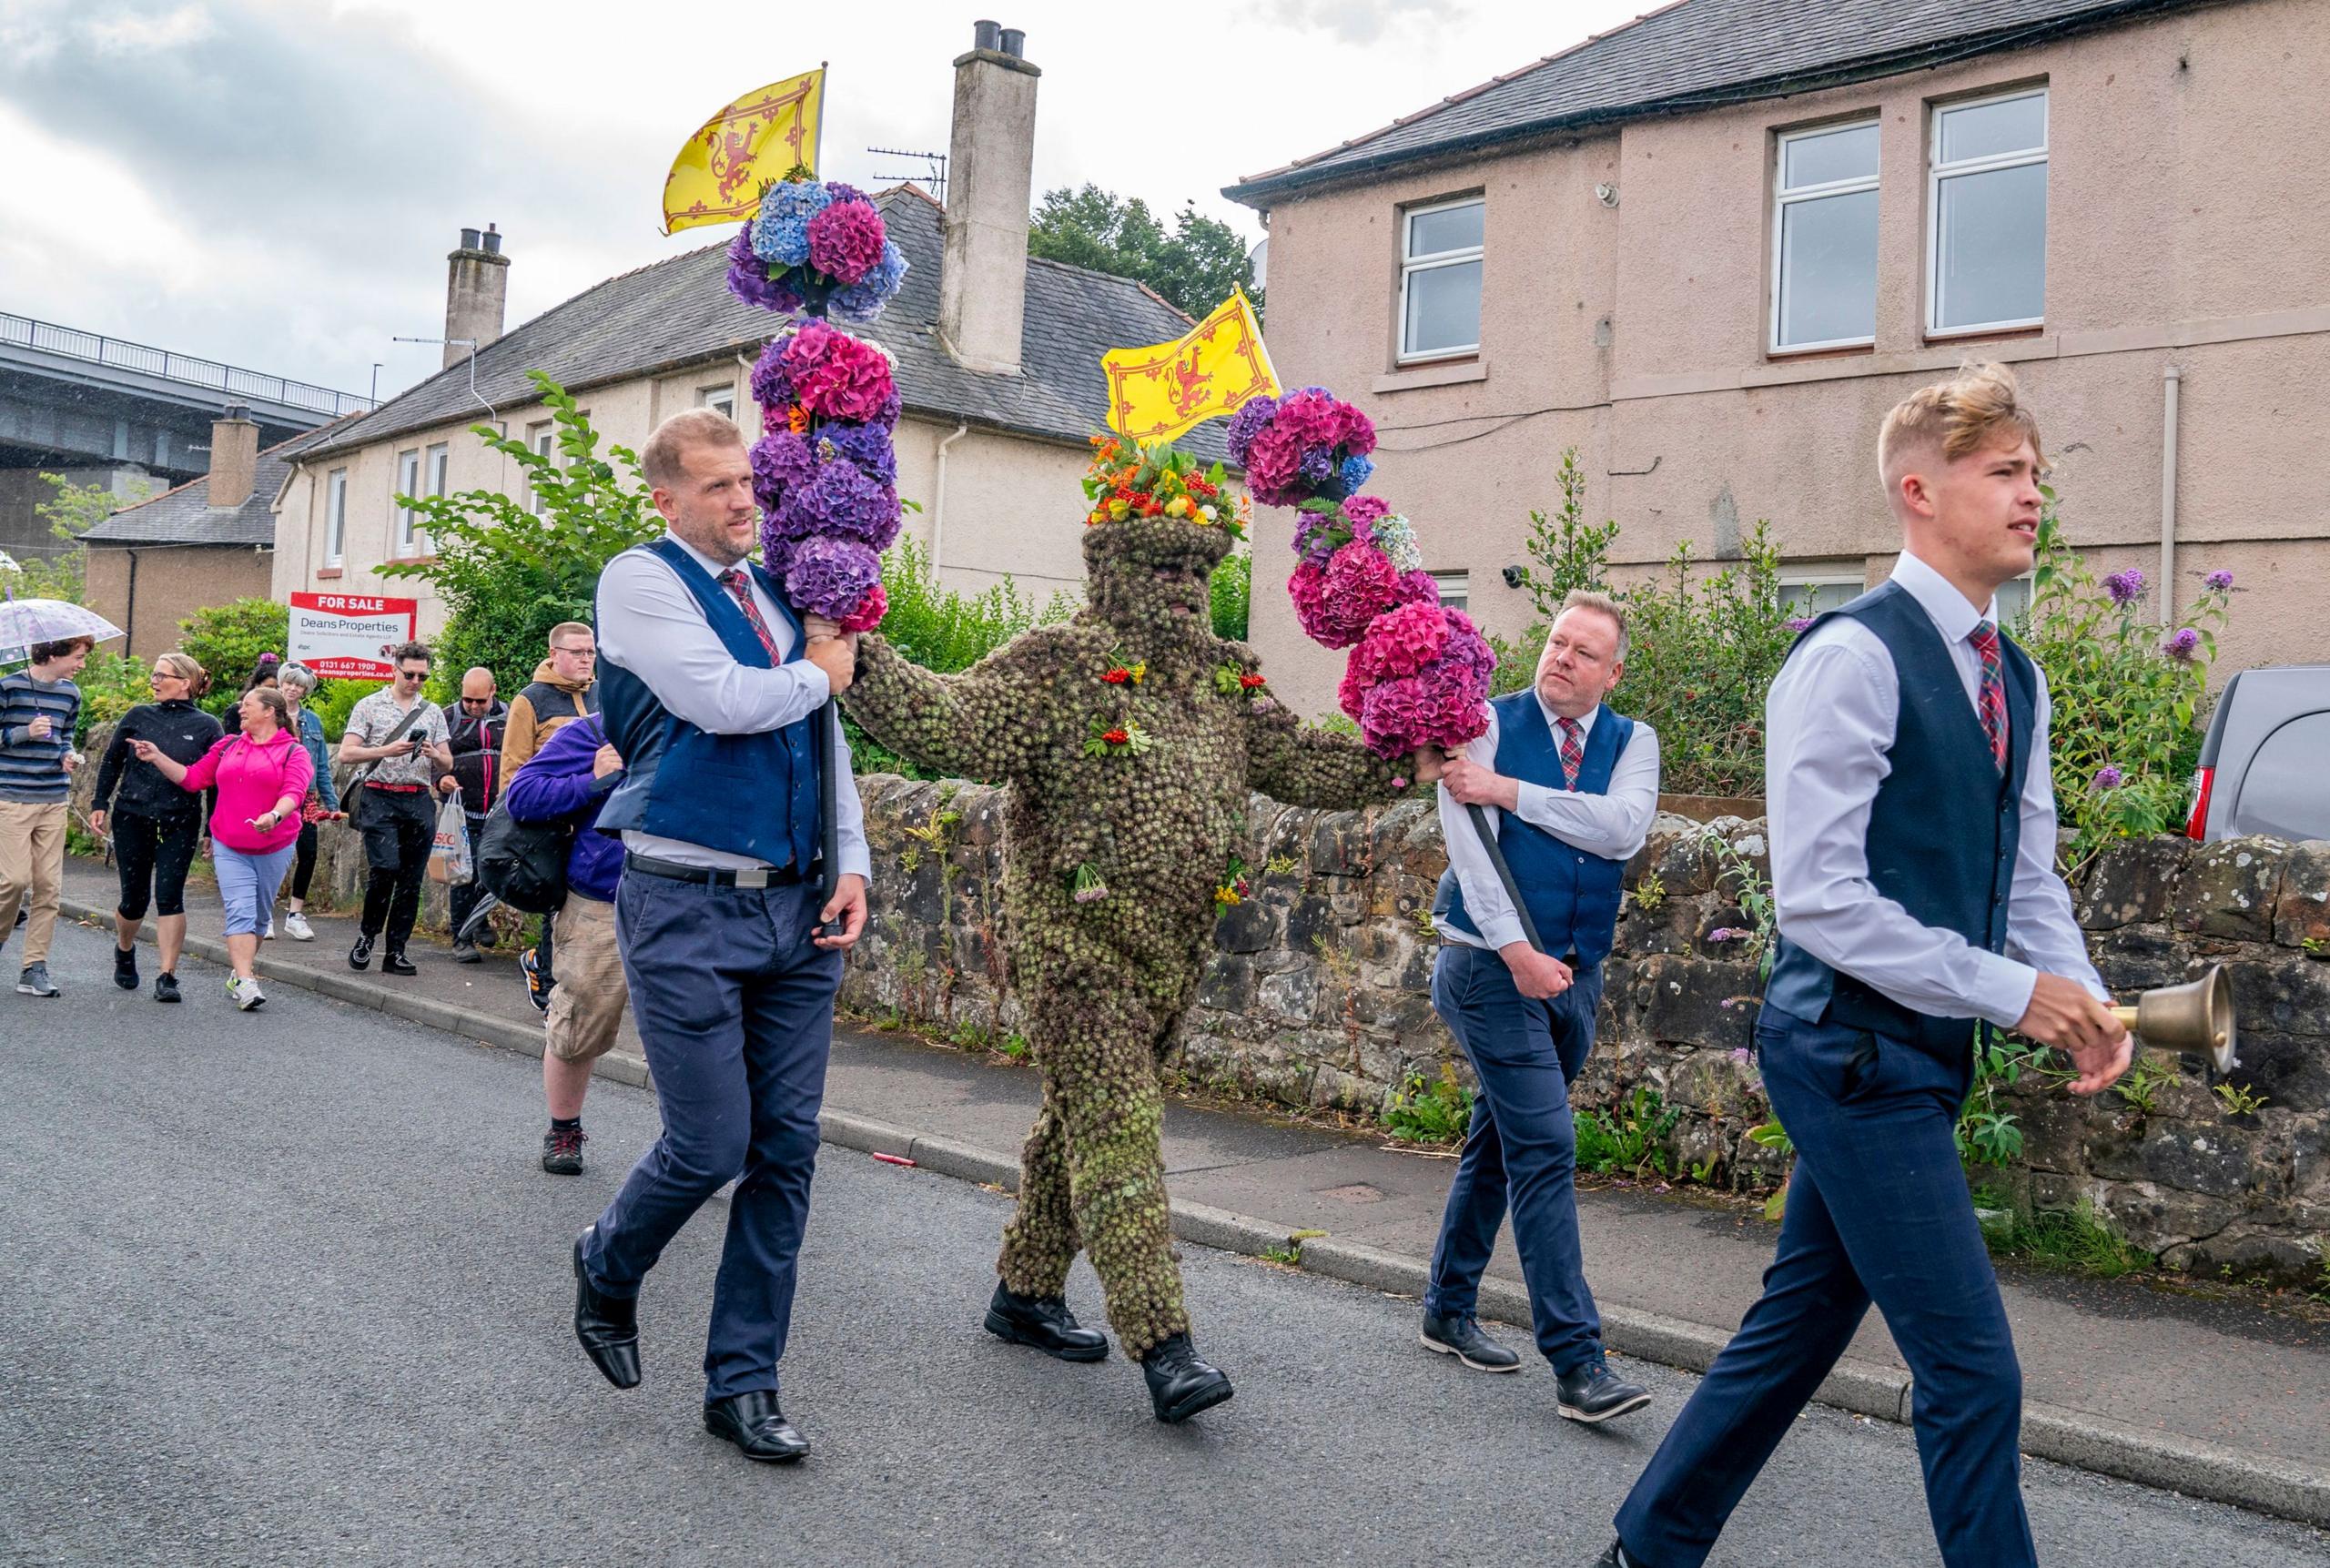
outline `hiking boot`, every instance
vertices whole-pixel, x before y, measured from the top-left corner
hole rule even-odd
[[[524,950],[520,956],[520,965],[530,1000],[539,1012],[547,1013],[555,980],[553,976],[543,972],[539,965],[537,949],[530,947]]]
[[[178,982],[173,972],[162,971],[156,976],[153,986],[154,999],[158,1003],[175,1004],[182,1000]]]
[[[1557,1411],[1563,1418],[1593,1425],[1648,1405],[1652,1397],[1649,1391],[1613,1372],[1598,1352],[1590,1361],[1558,1379]]]
[[[580,1128],[563,1128],[553,1127],[545,1133],[542,1142],[542,1168],[548,1173],[564,1175],[580,1175],[584,1168],[582,1147],[588,1138]]]
[[[283,929],[286,936],[298,942],[309,942],[315,939],[315,934],[302,911],[289,911],[283,916]]]
[[[230,976],[226,984],[226,993],[238,1010],[253,1011],[265,1004],[265,999],[257,979]]]
[[[46,961],[37,961],[26,965],[23,969],[16,988],[19,993],[29,996],[52,998],[60,995],[58,988],[51,982]]]
[[[133,991],[140,987],[141,981],[136,947],[125,949],[116,947],[115,957],[114,980],[119,988]]]
[[[985,1319],[986,1330],[1008,1342],[1032,1347],[1064,1361],[1081,1362],[1104,1361],[1108,1356],[1108,1338],[1099,1331],[1080,1326],[1062,1298],[1039,1298],[1018,1295],[998,1281]]]

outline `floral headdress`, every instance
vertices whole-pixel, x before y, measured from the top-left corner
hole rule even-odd
[[[1142,519],[1172,519],[1200,527],[1222,529],[1231,540],[1245,538],[1248,503],[1229,491],[1225,467],[1217,462],[1202,472],[1196,459],[1170,445],[1144,447],[1110,436],[1091,436],[1093,457],[1081,485],[1092,506],[1086,519],[1087,527]]]

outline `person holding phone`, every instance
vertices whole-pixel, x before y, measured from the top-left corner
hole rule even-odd
[[[289,726],[289,707],[279,692],[268,686],[247,690],[239,704],[240,733],[220,738],[191,765],[177,761],[152,740],[134,736],[129,744],[137,759],[190,794],[216,786],[218,796],[211,816],[214,868],[225,910],[225,934],[232,967],[226,992],[239,1010],[253,1010],[265,1003],[253,966],[262,933],[271,919],[274,898],[294,854],[301,825],[299,805],[313,778],[313,763]]]
[[[429,648],[415,641],[394,650],[394,677],[387,687],[359,701],[351,711],[337,757],[341,763],[366,764],[352,794],[351,820],[364,841],[370,875],[357,939],[348,957],[351,969],[368,968],[376,942],[386,936],[382,973],[407,976],[419,973],[406,956],[435,828],[434,783],[453,769],[443,712],[421,695],[432,665]]]

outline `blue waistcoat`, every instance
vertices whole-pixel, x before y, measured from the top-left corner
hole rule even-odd
[[[2009,764],[2002,777],[1948,645],[1925,611],[1907,591],[1889,582],[1832,613],[1858,620],[1882,642],[1894,661],[1899,688],[1896,733],[1865,833],[1869,881],[1923,926],[1955,932],[1977,948],[2002,952],[2020,836],[2020,804],[2035,737],[2037,675],[2028,656],[2001,632],[2002,669],[2010,724]],[[1910,1041],[1950,1062],[1967,1058],[1976,1020],[1916,1014],[1790,943],[1782,930],[1766,994],[1767,1003],[1810,1023],[1831,1021]]]
[[[614,835],[628,828],[808,872],[817,847],[819,789],[813,730],[823,708],[778,731],[751,734],[710,734],[668,711],[643,681],[618,663],[603,658],[596,688],[607,736],[625,761],[624,780],[609,797],[597,820],[598,830]],[[737,602],[685,550],[667,537],[643,546],[674,569],[703,609],[707,622],[733,658],[748,668],[774,668],[773,661]],[[756,562],[746,567],[795,632],[790,663],[802,657],[806,636],[775,580]]]
[[[1575,952],[1583,967],[1600,964],[1613,946],[1626,862],[1582,851],[1510,812],[1504,814],[1497,839],[1546,955],[1559,958]],[[1559,790],[1565,787],[1558,744],[1535,691],[1525,689],[1494,701],[1500,732],[1494,764],[1496,773]],[[1631,735],[1634,722],[1603,707],[1585,739],[1576,787],[1580,793],[1606,794],[1616,763]],[[1454,927],[1477,938],[1482,934],[1467,911],[1453,869],[1443,875],[1434,905]]]

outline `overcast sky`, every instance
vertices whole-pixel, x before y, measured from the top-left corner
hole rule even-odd
[[[724,227],[658,236],[661,181],[681,141],[724,101],[764,83],[829,60],[824,174],[862,184],[918,167],[867,147],[946,148],[953,60],[982,14],[1028,33],[1027,56],[1040,66],[1036,189],[1090,181],[1170,209],[1188,199],[1259,239],[1252,214],[1217,195],[1221,185],[1332,146],[1629,19],[1654,0],[1173,0],[1148,6],[1048,0],[893,0],[878,5],[619,5],[595,0],[0,0],[0,309],[361,393],[378,360],[384,398],[435,369],[442,351],[390,340],[442,331],[446,255],[462,227],[498,223],[512,258],[508,323],[514,325],[606,277],[730,235]]]

